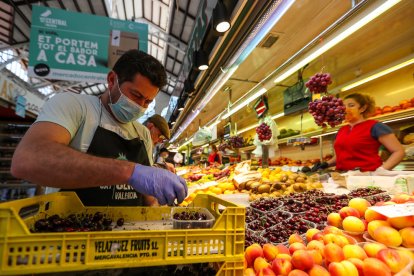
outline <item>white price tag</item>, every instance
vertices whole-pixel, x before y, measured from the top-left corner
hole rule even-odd
[[[392,205],[376,206],[369,207],[369,209],[371,209],[379,213],[388,217],[388,218],[401,217],[410,216],[414,215],[414,203],[409,203],[411,204],[396,204]]]

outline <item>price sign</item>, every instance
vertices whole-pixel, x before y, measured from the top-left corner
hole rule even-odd
[[[388,218],[401,217],[410,216],[414,215],[414,203],[409,203],[411,204],[399,204],[380,206],[373,206],[368,208],[371,209],[379,213],[388,217]]]
[[[266,96],[261,96],[256,102],[254,106],[254,108],[256,112],[258,118],[260,118],[264,116],[268,110],[268,101]]]

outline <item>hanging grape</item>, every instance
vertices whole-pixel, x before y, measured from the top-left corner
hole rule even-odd
[[[258,138],[261,142],[264,141],[270,140],[272,137],[272,132],[268,124],[264,123],[262,123],[256,128],[256,132],[258,136]]]
[[[315,122],[318,126],[327,127],[327,125],[334,127],[337,125],[341,124],[345,117],[345,107],[342,100],[331,95],[327,95],[329,96],[324,96],[320,99],[315,100],[309,103],[309,112],[314,118]]]
[[[329,73],[317,73],[308,80],[305,84],[308,89],[313,93],[326,93],[327,91],[327,86],[332,83],[331,77]]]

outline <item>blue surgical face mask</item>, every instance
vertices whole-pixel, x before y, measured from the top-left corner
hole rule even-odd
[[[116,82],[117,88],[120,94],[120,96],[116,103],[112,103],[112,98],[109,89],[109,95],[110,103],[108,104],[113,114],[118,121],[122,123],[126,123],[131,122],[136,120],[140,117],[144,115],[146,109],[133,101],[123,94],[120,89],[118,81],[118,76]]]

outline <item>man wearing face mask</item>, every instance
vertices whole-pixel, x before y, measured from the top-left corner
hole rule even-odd
[[[404,157],[404,149],[394,134],[391,128],[384,124],[374,120],[366,119],[372,114],[375,109],[375,101],[371,96],[355,93],[345,97],[344,104],[346,108],[345,113],[345,120],[348,124],[340,128],[336,136],[334,144],[335,156],[327,162],[317,164],[313,169],[325,168],[336,165],[336,169],[344,171],[358,169],[362,171],[390,170],[396,166]],[[378,154],[379,149],[382,144],[391,154],[389,158],[383,162]]]
[[[183,179],[166,170],[152,167],[152,141],[148,130],[142,125],[136,122],[166,83],[166,74],[162,65],[154,58],[147,54],[137,50],[131,50],[122,55],[107,76],[108,88],[101,97],[68,93],[57,94],[46,103],[37,120],[27,132],[18,146],[13,157],[11,171],[15,176],[40,185],[75,191],[86,206],[135,206],[144,205],[144,195],[154,196],[161,205],[167,204],[172,205],[175,200],[182,202],[187,194],[187,186]]]

